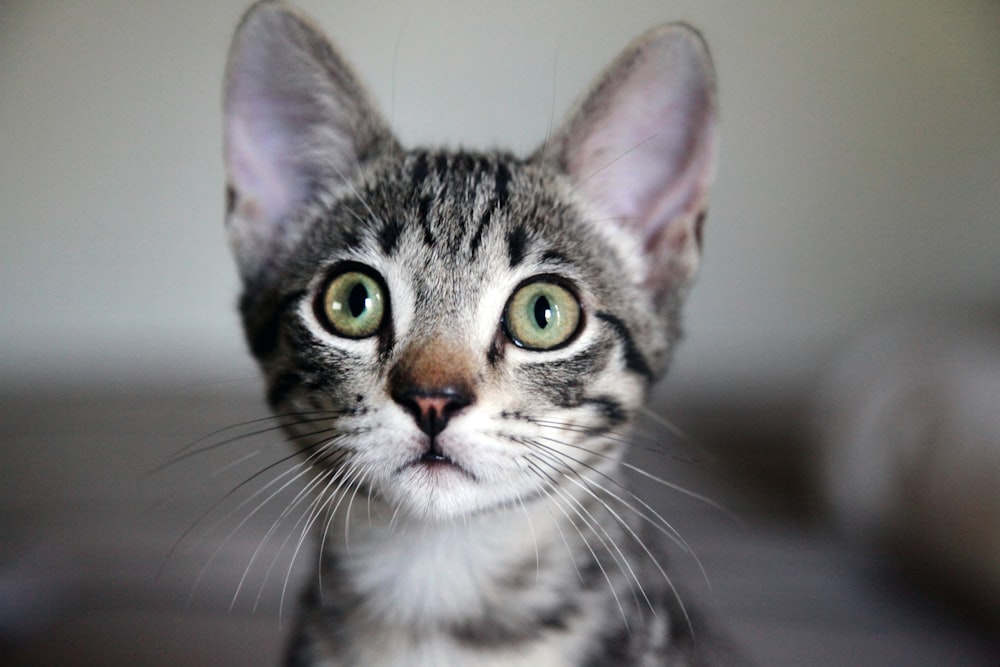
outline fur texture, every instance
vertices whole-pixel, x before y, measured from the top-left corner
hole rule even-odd
[[[267,378],[269,401],[298,450],[311,500],[299,508],[321,541],[318,584],[307,592],[289,658],[291,665],[712,665],[722,655],[682,605],[656,551],[657,538],[670,530],[652,508],[622,485],[620,465],[629,430],[652,382],[664,372],[679,331],[679,308],[697,267],[700,231],[715,154],[715,90],[711,61],[699,35],[684,25],[660,26],[637,40],[613,63],[558,131],[527,159],[500,152],[406,150],[399,144],[342,57],[306,18],[280,3],[255,4],[236,32],[226,78],[226,153],[230,200],[227,226],[244,285],[241,307],[250,346]]]

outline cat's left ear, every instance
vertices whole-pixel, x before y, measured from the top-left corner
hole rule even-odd
[[[630,231],[639,242],[649,259],[645,280],[661,300],[690,283],[697,269],[707,192],[714,175],[717,114],[714,70],[706,44],[695,30],[683,24],[670,24],[651,30],[631,44],[604,73],[558,132],[538,152],[535,157],[554,164],[569,176],[577,191],[592,209],[596,218]]]

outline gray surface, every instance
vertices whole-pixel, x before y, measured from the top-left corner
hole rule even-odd
[[[307,551],[291,569],[285,609],[281,610],[282,590],[298,529],[286,522],[264,546],[234,602],[241,577],[290,491],[254,514],[255,501],[238,505],[252,494],[252,483],[226,499],[226,492],[284,453],[278,434],[266,433],[224,442],[229,437],[268,427],[266,421],[212,435],[194,447],[219,445],[160,470],[155,468],[184,446],[221,428],[266,415],[253,382],[139,389],[113,386],[10,393],[0,398],[0,450],[4,457],[0,488],[0,662],[6,665],[276,665]],[[708,609],[759,665],[1000,665],[998,646],[959,615],[885,577],[877,561],[822,532],[767,515],[759,508],[780,503],[752,503],[722,486],[718,475],[684,462],[690,456],[706,457],[697,448],[678,446],[679,458],[639,450],[638,458],[670,479],[722,501],[743,519],[739,523],[706,504],[654,488],[646,489],[693,546],[707,574],[709,588],[691,557],[674,553],[673,563],[687,600]],[[237,457],[257,453],[239,465],[227,468]],[[287,535],[293,537],[284,550],[278,548]]]

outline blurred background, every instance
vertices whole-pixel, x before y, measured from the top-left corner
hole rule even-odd
[[[823,3],[687,1],[470,3],[453,0],[413,3],[304,0],[297,4],[317,19],[368,83],[403,143],[532,150],[594,77],[633,37],[663,20],[685,20],[702,29],[716,58],[722,116],[720,165],[707,227],[705,263],[686,310],[686,335],[671,374],[655,396],[655,410],[681,427],[714,464],[705,488],[751,517],[751,531],[692,508],[688,523],[713,579],[716,611],[762,664],[993,664],[1000,593],[1000,453],[1000,347],[1000,4],[990,0],[890,0]],[[0,3],[0,453],[0,652],[16,664],[271,664],[280,644],[279,584],[255,614],[226,609],[247,557],[261,538],[246,530],[220,548],[208,538],[168,560],[167,573],[155,574],[172,545],[227,488],[202,461],[146,475],[184,445],[216,429],[266,414],[234,310],[237,281],[223,231],[220,86],[229,38],[247,3],[104,1]],[[204,566],[200,595],[185,599]]]

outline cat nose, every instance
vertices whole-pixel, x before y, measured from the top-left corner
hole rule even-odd
[[[412,415],[420,429],[431,438],[436,437],[447,425],[452,416],[473,402],[472,398],[466,392],[453,388],[429,391],[415,388],[411,388],[393,392],[393,399]]]
[[[451,419],[464,408],[475,401],[474,362],[473,356],[465,349],[440,339],[436,339],[425,343],[412,345],[404,350],[389,376],[389,390],[393,400],[411,414],[421,430],[433,440],[443,431]]]

